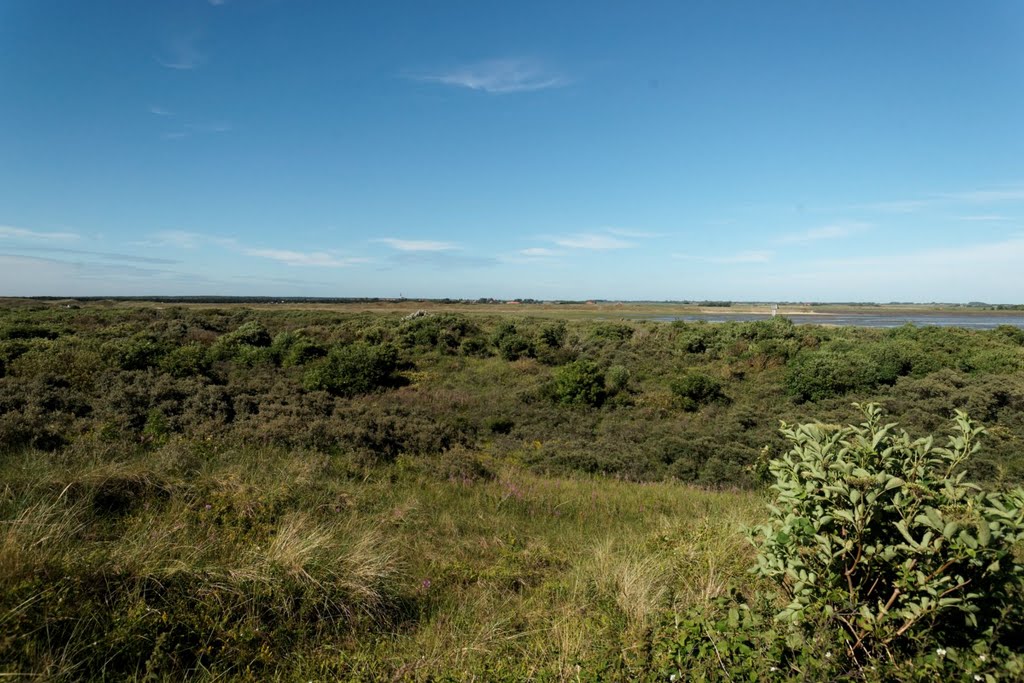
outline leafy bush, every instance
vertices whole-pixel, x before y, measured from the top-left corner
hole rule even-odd
[[[701,373],[691,373],[671,383],[671,390],[680,402],[685,411],[697,411],[701,406],[716,402],[729,400],[722,391],[721,383],[717,379]]]
[[[874,385],[875,379],[869,360],[860,354],[828,350],[799,353],[787,367],[786,384],[788,390],[798,402],[817,401],[842,395],[852,390],[868,388]]]
[[[598,406],[605,400],[605,377],[596,364],[591,361],[580,359],[559,368],[555,371],[553,390],[555,398],[559,403],[579,405]]]
[[[478,333],[478,327],[464,316],[455,314],[427,314],[404,321],[399,332],[402,345],[407,348],[417,347],[426,348],[434,348],[443,353],[450,354],[457,352],[464,338]]]
[[[932,438],[913,439],[894,424],[883,424],[881,409],[871,403],[862,408],[866,421],[859,426],[841,427],[821,424],[783,425],[782,433],[792,444],[791,451],[769,463],[775,497],[769,522],[754,531],[759,551],[757,573],[776,581],[790,602],[777,616],[797,629],[812,623],[836,632],[844,648],[839,656],[860,667],[875,661],[895,661],[916,648],[988,647],[1005,640],[1020,621],[1021,565],[1014,556],[1014,544],[1024,538],[1024,491],[1019,489],[1005,494],[988,493],[965,481],[964,463],[978,450],[982,430],[958,410],[955,431],[944,448],[934,446]]]
[[[565,343],[567,335],[567,328],[564,322],[559,321],[545,326],[540,333],[540,341],[546,346],[552,349],[556,349],[561,347]]]
[[[270,346],[272,343],[272,339],[268,331],[264,325],[258,321],[248,321],[233,331],[222,336],[221,340],[225,342],[230,342],[236,344],[260,347]]]
[[[124,370],[140,370],[155,366],[158,362],[163,351],[158,343],[147,337],[138,335],[130,338],[113,340],[103,345],[102,352],[107,361],[114,367]]]
[[[175,348],[161,359],[160,367],[173,376],[180,378],[207,374],[211,368],[206,348],[201,344],[193,342]]]
[[[613,394],[618,393],[626,389],[630,379],[630,373],[628,369],[621,365],[613,365],[608,370],[606,374],[606,382],[609,392]]]
[[[19,339],[23,340],[36,338],[49,339],[55,339],[59,336],[57,332],[49,328],[25,323],[13,323],[0,328],[0,339],[5,340],[12,340]]]
[[[309,368],[304,377],[304,385],[307,390],[324,390],[339,396],[351,396],[367,393],[394,384],[394,373],[397,368],[397,353],[391,346],[372,346],[362,342],[357,342],[350,345],[334,348],[324,360]]]
[[[634,335],[634,329],[632,325],[621,323],[604,323],[593,327],[589,336],[590,339],[596,341],[619,343],[629,340]]]
[[[679,348],[686,352],[698,354],[707,352],[716,344],[718,336],[717,329],[705,322],[690,324],[679,322],[672,325],[680,330],[677,340]]]
[[[1024,329],[1013,325],[1004,324],[999,326],[994,330],[993,334],[1003,337],[1020,346],[1024,346]]]

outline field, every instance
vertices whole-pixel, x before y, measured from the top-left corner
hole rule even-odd
[[[0,672],[58,680],[219,678],[263,680],[666,680],[672,671],[686,615],[713,613],[738,594],[778,603],[772,583],[749,572],[757,554],[746,530],[768,519],[768,461],[787,452],[779,422],[855,423],[862,420],[852,402],[876,401],[915,435],[946,434],[958,408],[988,427],[983,450],[966,465],[969,477],[999,491],[1024,480],[1024,331],[1007,326],[989,332],[909,327],[887,330],[795,326],[784,319],[718,325],[644,322],[616,305],[445,305],[434,303],[239,306],[9,301],[0,313]],[[725,654],[714,653],[704,663],[716,668]]]

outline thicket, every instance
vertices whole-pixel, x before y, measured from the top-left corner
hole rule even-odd
[[[690,676],[692,680],[715,680],[722,673],[733,680],[1019,680],[1024,674],[1024,643],[1018,638],[1024,623],[1024,569],[1019,560],[1020,543],[1024,536],[1024,488],[992,492],[968,481],[964,466],[979,450],[984,429],[959,410],[946,446],[936,446],[933,437],[915,439],[885,420],[878,405],[863,406],[864,423],[846,427],[817,423],[781,427],[791,449],[769,463],[772,499],[767,522],[750,530],[758,551],[756,572],[769,580],[782,596],[778,604],[774,593],[744,595],[740,590],[719,600],[711,615],[690,613],[668,632],[665,671]]]
[[[933,431],[961,408],[991,427],[990,449],[970,465],[976,478],[1017,482],[1024,474],[1019,445],[1024,428],[1024,348],[1020,330],[1006,326],[989,332],[909,327],[887,330],[796,326],[783,318],[726,324],[567,320],[444,313],[411,316],[284,310],[83,306],[71,310],[38,305],[0,310],[0,434],[5,448],[34,447],[58,450],[83,437],[148,444],[174,438],[206,438],[340,452],[357,450],[371,460],[489,444],[501,456],[547,473],[603,473],[635,480],[674,478],[711,486],[757,486],[767,474],[762,448],[776,452],[785,445],[773,427],[777,418],[795,422],[814,416],[833,421],[851,419],[850,402],[878,401],[910,428]]]

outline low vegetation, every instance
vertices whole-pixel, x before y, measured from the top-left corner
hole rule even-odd
[[[953,669],[1012,679],[1016,669],[1017,545],[1024,423],[1024,335],[1015,327],[984,332],[909,327],[887,330],[795,326],[784,319],[715,325],[436,313],[410,316],[279,309],[112,306],[99,302],[72,308],[21,301],[0,313],[0,671],[55,679],[219,677],[269,679],[525,680],[663,679],[702,670],[707,680],[802,677],[902,678]],[[957,441],[943,450],[886,425],[874,407],[865,419],[852,404],[874,401],[911,433],[938,433],[958,423]],[[980,432],[958,410],[986,425],[985,448],[974,454]]]

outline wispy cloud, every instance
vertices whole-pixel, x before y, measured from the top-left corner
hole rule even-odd
[[[290,266],[338,268],[349,267],[371,262],[369,258],[347,256],[336,250],[322,250],[302,251],[245,245],[235,238],[204,234],[190,231],[172,230],[155,233],[147,242],[136,243],[141,246],[192,250],[204,247],[215,246],[246,256],[272,260]]]
[[[787,244],[796,244],[814,242],[823,240],[840,239],[845,238],[868,229],[871,225],[861,222],[847,222],[828,225],[782,236],[778,241]]]
[[[1008,217],[1000,215],[969,215],[967,216],[962,216],[958,217],[958,220],[972,222],[1000,222],[1009,220]]]
[[[147,240],[130,243],[136,246],[163,248],[172,248],[192,250],[205,246],[214,245],[230,249],[241,249],[241,246],[235,238],[226,237],[181,230],[166,230],[153,233]]]
[[[45,232],[10,226],[0,226],[0,239],[44,240],[47,241],[67,241],[81,239],[79,234],[67,232]]]
[[[476,256],[445,251],[402,251],[391,256],[391,261],[404,266],[428,266],[444,270],[467,268],[477,268],[493,266],[499,263],[498,259],[491,257]]]
[[[962,192],[948,193],[942,196],[949,199],[971,203],[978,203],[982,204],[1006,201],[1015,201],[1024,200],[1024,186],[1007,186],[1005,187],[975,190]]]
[[[557,256],[561,254],[561,252],[547,248],[541,247],[532,247],[530,248],[523,249],[518,252],[519,255],[532,258],[548,258]]]
[[[194,134],[212,134],[228,132],[232,130],[231,124],[227,123],[210,123],[202,124],[186,123],[183,130],[168,131],[161,134],[161,138],[167,140],[179,140],[191,137]]]
[[[655,238],[664,237],[666,233],[662,233],[623,228],[614,228],[606,228],[605,232],[613,235],[630,238]]]
[[[594,233],[578,233],[571,235],[551,238],[554,243],[563,248],[593,250],[610,250],[630,248],[636,245],[633,243],[608,234]]]
[[[14,248],[20,251],[91,256],[106,260],[159,265],[170,265],[180,263],[180,261],[171,259],[118,253],[55,247],[30,247],[23,246]]]
[[[843,208],[893,213],[913,213],[941,207],[947,207],[966,204],[971,205],[985,205],[1003,202],[1017,202],[1024,201],[1024,185],[1017,183],[987,188],[949,192],[936,192],[920,197],[854,204]]]
[[[535,91],[564,86],[570,82],[564,76],[551,70],[538,60],[521,58],[497,59],[462,65],[446,70],[410,76],[417,80],[497,94]]]
[[[767,283],[788,289],[790,298],[821,298],[824,291],[837,300],[991,301],[996,302],[1012,302],[1020,299],[1020,263],[1024,262],[1024,236],[1017,235],[1000,240],[880,253],[868,256],[857,256],[802,263],[798,268],[788,264],[786,268],[761,281],[761,286]]]
[[[221,123],[190,124],[186,124],[186,128],[192,131],[203,133],[218,133],[231,131],[233,127],[230,123],[219,122]]]
[[[178,70],[192,70],[203,64],[206,60],[206,56],[197,46],[200,36],[198,32],[193,32],[188,34],[177,36],[167,41],[161,54],[154,57],[158,63],[166,68]]]
[[[699,261],[716,264],[743,264],[766,263],[770,262],[774,257],[774,252],[769,250],[746,250],[730,254],[715,256],[710,256],[680,253],[672,254],[673,258],[685,260]]]
[[[171,111],[159,106],[153,105],[148,108],[149,113],[157,116],[166,117],[174,116],[174,112]]]
[[[270,259],[291,266],[338,267],[347,267],[368,262],[365,258],[344,257],[334,254],[320,251],[308,252],[301,252],[289,250],[273,249],[246,248],[241,251],[247,255]]]
[[[460,249],[458,245],[448,242],[428,240],[411,240],[395,238],[379,238],[371,241],[385,244],[396,250],[404,252],[442,252]]]

